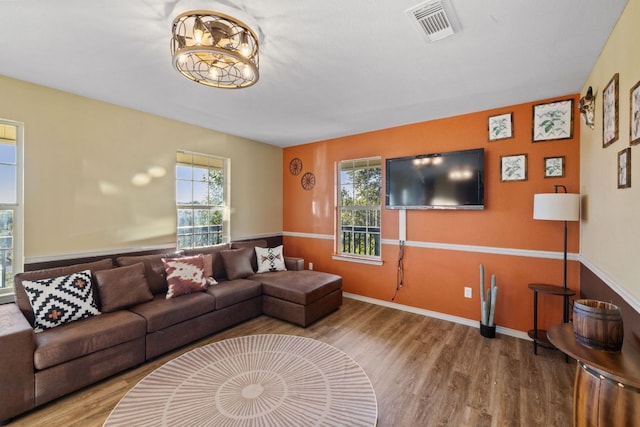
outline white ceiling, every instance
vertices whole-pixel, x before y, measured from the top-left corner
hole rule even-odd
[[[129,0],[0,0],[0,74],[255,140],[283,147],[579,92],[628,0],[449,0],[462,29],[451,37],[428,44],[409,20],[404,11],[422,0],[221,0],[199,3],[214,11],[217,4],[238,9],[255,19],[262,37],[259,82],[252,87],[236,90],[210,88],[187,80],[172,69],[169,47],[171,21],[179,13],[193,9],[193,1]]]

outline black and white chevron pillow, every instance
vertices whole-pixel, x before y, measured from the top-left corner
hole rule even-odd
[[[91,273],[88,269],[81,272],[59,277],[34,281],[23,281],[22,283],[33,309],[35,318],[34,327],[35,332],[39,332],[59,326],[66,323],[101,314],[95,300],[91,283]]]

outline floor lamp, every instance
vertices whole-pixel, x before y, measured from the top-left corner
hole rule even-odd
[[[563,288],[567,290],[567,221],[580,221],[580,194],[568,193],[565,185],[554,185],[555,193],[534,194],[534,207],[533,218],[539,220],[552,220],[564,222],[564,229],[563,274]],[[563,322],[568,323],[568,297],[564,297]],[[564,192],[558,192],[561,188]]]

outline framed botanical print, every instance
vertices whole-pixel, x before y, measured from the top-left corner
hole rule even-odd
[[[640,80],[636,85],[631,88],[630,93],[630,145],[640,144]]]
[[[618,153],[618,188],[626,188],[631,187],[631,148],[628,147],[622,150]]]
[[[527,181],[527,154],[517,154],[515,155],[511,155],[501,156],[501,182],[512,181]]]
[[[619,75],[617,72],[612,78],[603,91],[603,148],[608,146],[617,141],[619,134],[619,88]]]
[[[532,132],[533,142],[569,139],[573,137],[573,99],[568,99],[549,103],[533,105],[533,128]]]
[[[488,119],[488,125],[489,141],[494,141],[503,139],[514,138],[513,129],[513,113],[506,113],[501,115],[491,116]]]
[[[544,157],[544,177],[546,178],[565,177],[565,156],[559,156],[555,157]]]

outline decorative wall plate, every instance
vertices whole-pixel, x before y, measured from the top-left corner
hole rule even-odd
[[[310,172],[306,172],[302,177],[301,180],[301,184],[302,188],[308,191],[313,189],[316,183],[316,179],[314,174]]]
[[[297,175],[301,173],[302,169],[302,161],[298,158],[296,157],[291,160],[289,164],[289,170],[292,175]]]

